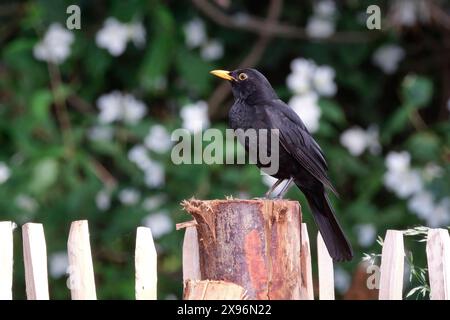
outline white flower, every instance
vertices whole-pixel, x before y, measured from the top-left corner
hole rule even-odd
[[[293,73],[299,73],[304,74],[307,78],[312,77],[316,67],[315,63],[311,60],[302,58],[296,58],[291,62],[290,66]]]
[[[334,272],[334,283],[337,290],[341,293],[345,293],[348,289],[350,285],[351,279],[351,278],[347,271],[346,271],[340,267],[335,267]]]
[[[128,25],[128,35],[129,37],[136,47],[141,47],[145,45],[146,39],[146,31],[142,23],[140,22],[133,22]]]
[[[99,119],[100,123],[111,123],[117,121],[121,119],[122,103],[122,94],[118,91],[114,91],[108,94],[101,95],[97,101],[97,105],[100,110]]]
[[[385,160],[385,164],[387,167],[389,171],[404,171],[409,170],[411,157],[409,153],[410,152],[404,151],[401,152],[389,152]]]
[[[385,173],[384,178],[384,183],[386,187],[396,193],[397,196],[403,199],[405,199],[414,194],[422,190],[423,185],[420,173],[416,170],[394,171],[390,170]]]
[[[312,80],[315,88],[318,94],[324,96],[332,96],[336,93],[337,89],[336,85],[334,81],[335,73],[334,69],[328,66],[320,66],[315,69],[314,74]]]
[[[321,115],[321,110],[318,104],[318,96],[314,92],[310,92],[310,93],[302,95],[298,95],[291,98],[289,102],[289,106],[298,114],[310,132],[316,132],[319,127],[319,122]]]
[[[99,210],[104,211],[109,209],[111,204],[111,196],[109,191],[107,190],[102,190],[98,192],[95,199],[96,205]]]
[[[106,49],[110,54],[114,56],[118,56],[122,54],[125,50],[127,45],[128,39],[128,30],[127,26],[116,19],[116,18],[111,17],[106,19],[101,30],[98,31],[96,35],[96,43],[98,47]]]
[[[391,20],[394,25],[399,25],[409,27],[415,26],[418,22],[427,22],[430,17],[430,11],[428,3],[428,0],[395,0],[390,10],[389,15]]]
[[[431,181],[435,179],[436,178],[440,178],[443,176],[444,170],[443,168],[435,163],[431,162],[428,162],[422,172],[423,174],[424,180],[429,181]]]
[[[167,200],[167,196],[164,194],[159,194],[157,195],[145,198],[142,203],[142,206],[145,210],[150,211],[151,211],[158,208],[159,207]]]
[[[365,131],[361,128],[356,126],[351,128],[344,131],[340,137],[340,141],[343,146],[347,148],[350,153],[354,156],[358,156],[362,154],[365,150],[367,146],[367,136]]]
[[[328,0],[324,0],[316,3],[315,2],[314,9],[314,13],[322,17],[330,17],[334,15],[336,11],[336,5],[334,1]]]
[[[57,64],[64,62],[70,54],[70,47],[74,40],[74,35],[69,31],[58,23],[52,23],[46,32],[43,39],[35,45],[33,49],[33,53],[36,59],[43,61],[51,62]]]
[[[167,131],[163,125],[159,125],[152,126],[144,140],[146,147],[156,152],[161,153],[167,152],[171,147],[172,143],[170,135]]]
[[[145,43],[146,32],[144,26],[139,22],[135,22],[127,24],[119,21],[115,17],[111,17],[106,19],[102,28],[96,35],[96,44],[101,48],[105,48],[112,56],[120,56],[125,51],[128,41],[132,40],[137,47],[142,47]]]
[[[203,21],[198,18],[195,18],[187,23],[184,27],[185,38],[186,44],[189,48],[193,48],[201,46],[201,45],[207,41],[207,37],[205,27]]]
[[[291,68],[292,72],[288,76],[286,81],[288,88],[296,94],[300,94],[299,95],[307,93],[311,90],[311,83],[316,67],[315,63],[313,61],[301,58],[295,58],[291,63]]]
[[[56,279],[59,278],[67,273],[69,265],[67,253],[63,251],[55,253],[54,253],[49,256],[49,272],[51,277]]]
[[[2,184],[8,180],[11,174],[9,167],[3,162],[0,162],[0,184]]]
[[[447,108],[449,112],[450,110],[450,98],[447,102]]]
[[[114,133],[114,131],[112,127],[100,126],[95,126],[91,128],[90,128],[88,132],[88,136],[90,140],[95,141],[111,141],[113,137]]]
[[[137,204],[140,199],[140,192],[137,190],[133,188],[126,188],[122,190],[119,193],[118,197],[122,204],[127,205],[133,205]]]
[[[121,120],[129,124],[136,124],[146,113],[146,105],[142,101],[138,100],[133,96],[129,94],[123,94],[117,91],[110,92],[112,93],[101,95],[97,101],[97,105],[100,110],[99,119],[100,123],[110,123]]]
[[[355,126],[349,129],[348,129],[341,134],[340,141],[343,146],[347,148],[350,153],[354,156],[358,156],[362,154],[368,148],[372,154],[378,154],[381,148],[378,137],[378,128],[375,126],[370,126],[366,131],[360,127]]]
[[[168,211],[161,211],[159,212],[150,214],[143,219],[143,223],[146,227],[150,228],[152,233],[153,237],[157,239],[166,234],[171,232],[173,229],[173,222],[169,215]]]
[[[334,21],[328,18],[324,18],[319,16],[314,15],[308,19],[306,30],[307,35],[312,38],[326,38],[332,35],[335,31],[335,26]]]
[[[374,242],[376,238],[376,229],[373,224],[360,224],[355,226],[358,244],[363,247],[367,247],[371,246]]]
[[[219,40],[213,39],[214,40],[209,40],[209,41],[202,45],[201,52],[201,56],[204,60],[208,61],[212,61],[220,59],[223,55],[224,51],[223,44]]]
[[[381,145],[379,139],[379,129],[377,125],[372,124],[367,128],[366,132],[367,146],[371,154],[377,155],[380,154],[381,150]]]
[[[32,213],[36,211],[39,206],[36,200],[30,196],[25,194],[19,194],[15,199],[15,203],[18,208],[26,212]]]
[[[163,165],[157,162],[153,161],[151,161],[149,166],[145,169],[144,175],[144,180],[147,186],[151,188],[157,188],[163,186],[165,183],[165,171]]]
[[[131,148],[128,153],[128,158],[131,162],[135,163],[138,167],[139,168],[144,171],[151,166],[152,161],[148,155],[147,149],[142,145],[136,145]]]
[[[401,60],[404,58],[405,54],[404,50],[400,47],[396,45],[384,45],[376,50],[374,54],[372,59],[374,64],[380,68],[384,73],[388,74],[392,74],[396,71]]]
[[[431,227],[435,227],[446,226],[450,223],[450,198],[446,197],[439,202],[435,208],[434,211],[427,221],[429,226]]]
[[[182,126],[186,129],[193,133],[197,133],[201,131],[209,126],[208,110],[208,106],[206,102],[202,101],[198,101],[198,102],[184,106],[181,111],[180,114],[182,118],[183,122]]]
[[[433,196],[430,192],[426,191],[421,191],[413,195],[408,201],[408,209],[412,212],[416,214],[419,218],[427,220],[434,211],[434,203]]]
[[[295,94],[299,94],[299,95],[308,93],[310,91],[311,87],[311,79],[309,74],[308,73],[298,72],[294,72],[290,74],[289,74],[286,80],[288,88],[294,92]]]
[[[138,122],[146,113],[146,106],[142,101],[138,100],[133,96],[129,94],[125,94],[123,97],[123,101],[122,118],[126,123],[134,124]]]

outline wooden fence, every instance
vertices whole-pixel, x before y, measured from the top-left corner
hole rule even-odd
[[[189,299],[246,299],[245,290],[240,286],[219,281],[200,281],[200,274],[196,227],[192,225],[185,225],[185,238],[183,246],[183,280],[185,284],[184,298]],[[73,221],[68,237],[67,248],[69,263],[69,273],[68,285],[72,299],[96,299],[96,287],[89,238],[88,221]],[[37,299],[44,300],[49,299],[46,245],[43,225],[38,223],[28,223],[22,226],[23,249],[27,298],[33,300]],[[385,237],[382,252],[379,283],[379,299],[403,299],[404,256],[403,232],[388,229]],[[448,231],[443,229],[429,229],[426,250],[428,262],[428,270],[431,293],[431,299],[450,299],[450,239]],[[145,227],[138,227],[136,234],[135,261],[135,291],[136,299],[157,299],[157,256],[151,230]],[[13,236],[14,222],[0,222],[0,299],[12,299],[13,271]],[[319,233],[317,240],[319,299],[327,300],[334,299],[334,282],[333,263]],[[306,224],[302,223],[301,261],[303,285],[300,296],[303,299],[314,299],[310,244]]]

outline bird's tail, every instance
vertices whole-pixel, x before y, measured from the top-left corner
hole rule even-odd
[[[332,207],[326,194],[325,191],[321,193],[302,190],[307,199],[315,221],[331,257],[336,261],[350,261],[353,257],[353,253],[352,248],[337,220]]]

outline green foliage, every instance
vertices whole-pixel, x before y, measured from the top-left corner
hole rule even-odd
[[[219,82],[208,74],[213,68],[232,69],[251,51],[260,34],[222,26],[205,16],[189,1],[134,0],[130,1],[78,1],[82,14],[82,29],[71,31],[74,37],[68,57],[58,65],[36,59],[34,49],[53,22],[64,24],[67,17],[64,9],[74,1],[39,0],[20,3],[12,15],[2,18],[0,37],[0,163],[5,163],[10,170],[10,178],[0,184],[0,220],[12,220],[19,224],[31,221],[44,223],[51,267],[53,254],[65,251],[70,221],[89,218],[91,241],[100,298],[134,298],[133,268],[135,231],[148,217],[160,213],[170,217],[172,224],[190,219],[181,209],[179,203],[186,198],[260,197],[266,190],[258,170],[251,165],[174,165],[170,159],[170,150],[162,153],[149,151],[150,157],[165,167],[165,184],[148,187],[145,175],[129,157],[130,149],[144,142],[151,126],[161,123],[169,132],[181,126],[180,110],[186,104],[210,98]],[[423,30],[419,33],[398,30],[368,31],[359,20],[368,3],[351,1],[339,5],[339,13],[336,17],[337,32],[348,31],[363,34],[363,40],[334,41],[274,37],[256,63],[256,67],[265,73],[284,101],[288,101],[293,94],[286,86],[291,61],[298,57],[314,60],[317,64],[331,66],[336,73],[337,94],[320,98],[320,127],[314,134],[328,159],[330,176],[341,196],[332,200],[342,225],[354,247],[356,256],[353,262],[343,266],[349,273],[354,270],[364,253],[376,248],[374,243],[362,244],[359,225],[370,225],[382,236],[386,229],[403,229],[428,222],[410,211],[408,199],[399,198],[385,186],[385,156],[391,151],[408,151],[412,157],[411,166],[425,173],[427,165],[434,164],[441,169],[440,175],[423,181],[436,202],[450,195],[450,126],[443,80],[448,79],[447,68],[437,59],[442,53],[439,30]],[[180,297],[182,284],[181,263],[182,232],[173,230],[162,235],[156,240],[159,252],[159,298]],[[108,17],[114,17],[123,23],[141,21],[146,32],[146,42],[141,47],[130,40],[121,54],[115,56],[96,43],[96,36]],[[146,115],[135,123],[118,120],[103,125],[99,119],[99,97],[116,90],[131,95],[146,104]],[[190,49],[183,28],[191,19],[203,18],[208,39],[222,41],[224,55],[213,61],[205,59],[201,48]],[[380,150],[366,150],[355,157],[343,146],[340,139],[343,132],[356,126],[366,129],[372,126],[379,128]],[[404,48],[406,55],[394,74],[385,74],[372,62],[375,51],[386,44],[394,44]],[[287,23],[303,27],[313,12],[310,2],[291,4],[286,2],[281,16]],[[14,294],[17,299],[25,296],[21,252],[16,249]],[[211,127],[226,129],[226,111],[232,100],[226,100],[210,112]],[[50,277],[51,298],[69,298],[64,275]],[[301,201],[304,218],[313,237],[316,231],[305,198],[294,187],[286,196]],[[251,1],[231,1],[230,11],[262,16],[266,12],[253,6]],[[138,201],[126,205],[121,199],[121,192],[129,187],[140,194]],[[92,130],[97,127],[111,131],[111,138],[92,139]],[[100,209],[101,191],[111,200],[107,209]],[[144,200],[161,196],[160,203],[150,206]],[[15,233],[16,248],[20,248],[20,227]],[[410,251],[423,250],[417,243],[410,243]],[[424,257],[419,255],[415,260],[416,265],[424,265]],[[225,152],[238,153],[243,151],[229,146]],[[423,286],[411,293],[423,292],[425,284],[417,280]],[[414,269],[419,278],[422,271]],[[379,1],[386,7],[389,1]]]

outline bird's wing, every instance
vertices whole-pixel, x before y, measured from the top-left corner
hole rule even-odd
[[[259,109],[265,119],[265,122],[269,124],[271,129],[279,129],[280,141],[281,146],[297,160],[299,164],[318,180],[335,193],[337,193],[329,179],[327,173],[328,167],[323,153],[320,147],[313,138],[300,118],[294,111],[281,100],[275,100]]]

